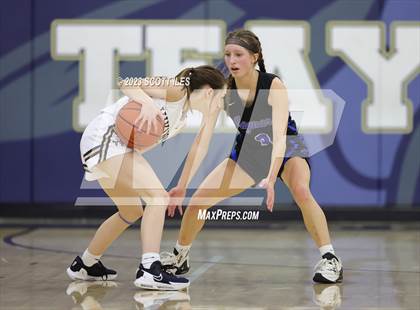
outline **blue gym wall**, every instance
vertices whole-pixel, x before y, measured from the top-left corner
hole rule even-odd
[[[79,66],[77,61],[62,62],[52,59],[50,51],[50,24],[56,19],[139,19],[216,19],[225,21],[228,31],[241,27],[249,20],[307,20],[311,27],[311,49],[310,58],[321,88],[332,89],[345,100],[346,104],[334,145],[312,157],[313,176],[312,187],[314,194],[322,205],[363,207],[370,206],[382,208],[415,207],[420,205],[420,76],[415,77],[408,86],[408,96],[413,103],[413,131],[406,134],[368,134],[362,131],[361,120],[361,104],[367,96],[367,87],[363,80],[339,58],[330,56],[325,52],[325,24],[330,20],[382,21],[389,26],[392,21],[420,21],[420,1],[378,1],[380,0],[344,1],[324,0],[264,1],[233,0],[197,1],[190,0],[176,1],[110,1],[84,0],[62,1],[49,0],[37,1],[22,0],[18,1],[2,1],[0,14],[0,203],[39,203],[54,202],[73,203],[77,197],[89,196],[88,190],[81,188],[83,173],[80,161],[79,144],[81,134],[72,129],[72,103],[79,90]],[[291,202],[291,198],[283,186],[278,184],[277,203]],[[218,159],[206,161],[204,168],[206,172],[217,164]],[[221,143],[223,134],[217,134],[215,143]],[[327,13],[334,6],[334,15],[329,17]],[[137,67],[142,68],[145,64],[139,63]],[[186,134],[187,140],[193,138]]]

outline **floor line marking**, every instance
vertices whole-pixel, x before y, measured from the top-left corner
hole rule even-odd
[[[202,265],[191,274],[192,275],[188,277],[191,283],[193,282],[221,260],[223,259],[223,256],[214,256],[209,260],[211,261]]]

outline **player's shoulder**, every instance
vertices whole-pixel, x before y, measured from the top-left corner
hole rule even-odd
[[[279,76],[275,74],[266,72],[261,72],[260,74],[264,84],[268,87],[265,88],[274,89],[279,89],[284,88],[283,82]]]

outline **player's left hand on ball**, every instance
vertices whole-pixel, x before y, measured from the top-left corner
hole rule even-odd
[[[266,190],[267,196],[266,200],[267,208],[271,213],[272,211],[274,206],[275,194],[274,187],[274,183],[269,181],[268,178],[264,178],[266,179],[262,179],[258,185],[261,188],[265,188]]]
[[[177,187],[172,188],[169,192],[169,196],[170,198],[168,206],[168,216],[172,217],[175,215],[175,211],[177,208],[181,216],[183,213],[182,204],[186,194],[186,189],[177,186]]]

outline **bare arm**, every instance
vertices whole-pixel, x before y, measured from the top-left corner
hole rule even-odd
[[[203,116],[202,124],[189,152],[180,178],[176,187],[170,190],[171,201],[168,206],[168,216],[174,216],[176,208],[177,207],[182,216],[182,202],[186,193],[186,189],[199,167],[205,157],[206,157],[211,139],[213,134],[215,125],[219,114],[222,109],[223,105],[221,98],[216,98],[212,105],[208,114]]]
[[[210,142],[212,137],[219,112],[217,112],[207,117],[203,117],[203,120],[199,132],[196,137],[188,154],[182,173],[177,186],[180,188],[186,189],[188,185],[198,169],[207,154]]]
[[[149,78],[149,77],[139,81],[138,85],[131,85],[122,80],[119,84],[121,90],[125,95],[129,97],[135,101],[142,102],[149,102],[150,98],[157,98],[164,99],[168,102],[177,101],[183,98],[185,91],[183,87],[179,85],[176,85],[174,78],[170,78],[164,77],[159,80],[158,78]]]
[[[270,90],[270,94],[267,102],[272,106],[272,120],[273,140],[273,144],[270,167],[267,177],[261,181],[260,186],[265,188],[267,193],[267,198],[266,202],[268,210],[272,211],[274,206],[275,196],[274,185],[285,154],[286,144],[286,139],[288,115],[288,101],[286,89],[281,81],[277,78],[275,78],[272,83]]]
[[[275,182],[284,157],[286,146],[286,138],[288,117],[289,113],[288,108],[288,100],[287,91],[282,82],[277,78],[273,80],[270,90],[270,94],[268,99],[269,103],[272,107],[272,119],[273,141],[273,145],[270,168],[267,178],[269,182],[274,184]]]

